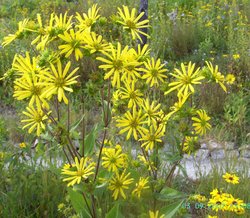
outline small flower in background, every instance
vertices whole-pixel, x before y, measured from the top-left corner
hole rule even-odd
[[[126,198],[126,196],[124,192],[124,189],[128,189],[129,187],[128,185],[132,183],[134,179],[133,178],[129,178],[130,174],[129,172],[126,176],[125,173],[125,169],[120,176],[119,173],[117,173],[111,178],[110,183],[108,187],[110,190],[114,191],[112,197],[113,195],[114,200],[116,200],[119,196],[120,194],[125,200]]]
[[[159,211],[157,210],[158,211],[153,211],[149,210],[149,218],[164,218],[164,215],[159,215]]]
[[[236,78],[235,77],[233,74],[227,74],[226,76],[226,80],[227,84],[233,84],[234,83]]]
[[[69,187],[69,186],[73,186],[77,183],[78,185],[82,180],[86,180],[90,175],[94,174],[93,170],[95,169],[95,163],[91,162],[90,164],[89,162],[89,158],[81,158],[80,161],[80,163],[77,157],[75,157],[75,163],[72,168],[68,168],[68,165],[64,166],[61,173],[63,175],[68,178],[64,178],[63,181],[70,182],[66,185]]]
[[[23,142],[19,144],[19,147],[22,148],[26,148],[28,146]]]
[[[195,113],[197,113],[198,117],[192,117],[193,122],[193,126],[195,130],[196,133],[200,135],[202,135],[206,134],[206,130],[209,129],[207,130],[211,129],[211,125],[208,122],[211,118],[207,115],[205,110],[199,110]]]
[[[197,195],[193,195],[191,198],[192,200],[200,202],[204,202],[208,200],[207,199],[204,195],[196,194]]]
[[[133,40],[137,38],[142,42],[142,40],[140,34],[144,35],[147,37],[149,37],[149,35],[140,30],[140,29],[149,27],[148,22],[149,24],[149,20],[148,19],[140,21],[140,20],[144,14],[144,12],[140,13],[137,17],[136,9],[134,7],[131,12],[131,14],[128,7],[123,5],[123,10],[120,8],[118,8],[118,13],[119,15],[122,19],[122,21],[118,21],[118,23],[122,24],[124,29],[128,29],[131,31],[132,37]]]
[[[138,198],[142,197],[141,196],[141,192],[143,189],[147,189],[150,187],[148,186],[147,185],[149,177],[148,179],[148,177],[146,178],[140,177],[139,181],[138,182],[137,184],[136,182],[136,187],[132,192],[133,195],[137,195]]]
[[[216,216],[208,215],[207,218],[218,218],[218,216]]]
[[[240,55],[238,54],[233,54],[233,59],[236,60],[240,59]]]
[[[197,148],[198,141],[198,137],[196,136],[192,137],[194,136],[186,136],[185,139],[183,146],[183,152],[185,152],[185,153],[190,155],[193,151],[195,151],[196,146]]]
[[[224,178],[226,182],[234,184],[238,184],[239,182],[239,177],[238,177],[234,174],[225,173],[223,176],[223,178]]]

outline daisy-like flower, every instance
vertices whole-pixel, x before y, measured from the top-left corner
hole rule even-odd
[[[239,177],[234,174],[225,173],[223,176],[223,178],[224,178],[226,182],[234,184],[238,184],[239,182]]]
[[[183,150],[182,148],[183,152],[184,152],[190,155],[190,153],[194,151],[197,146],[198,142],[198,137],[194,136],[195,137],[191,136],[187,136],[186,135],[184,144],[183,146]]]
[[[65,14],[64,12],[64,16],[61,12],[59,16],[57,15],[54,16],[54,30],[56,31],[54,31],[56,35],[58,35],[64,33],[64,32],[69,30],[70,29],[72,25],[71,21],[73,17],[73,16],[68,17],[66,12]],[[50,33],[52,33],[51,31]]]
[[[134,7],[131,12],[131,14],[128,8],[128,7],[123,5],[123,10],[120,8],[118,8],[118,13],[119,15],[122,19],[122,21],[117,21],[121,24],[122,24],[124,29],[129,29],[131,32],[133,40],[134,39],[138,38],[142,43],[142,40],[140,34],[144,35],[147,37],[149,37],[149,35],[140,30],[140,29],[149,27],[148,22],[149,24],[149,20],[148,19],[141,21],[140,20],[144,14],[144,12],[140,13],[137,17],[136,9]]]
[[[86,43],[84,47],[85,48],[89,50],[91,54],[97,52],[107,52],[109,49],[110,48],[108,43],[105,41],[101,35],[98,35],[94,32],[84,31],[83,38],[84,42]]]
[[[117,50],[111,43],[110,46],[111,50],[111,54],[110,54],[106,52],[104,53],[107,58],[108,59],[106,59],[102,57],[97,57],[97,61],[98,60],[105,63],[104,64],[99,66],[99,68],[106,70],[108,70],[107,71],[104,77],[105,80],[111,78],[109,77],[113,77],[112,80],[112,85],[117,87],[118,89],[120,86],[121,78],[121,74],[124,72],[126,64],[126,61],[128,53],[128,46],[126,46],[122,51],[121,46],[121,45],[118,41],[117,48]]]
[[[210,194],[212,197],[213,198],[220,197],[224,194],[223,193],[222,191],[217,189],[213,189],[212,193],[211,191]]]
[[[227,74],[226,76],[226,80],[227,84],[233,84],[235,81],[235,76],[232,74]]]
[[[19,144],[19,147],[22,148],[26,148],[28,146],[23,142]]]
[[[83,12],[83,17],[78,13],[76,13],[76,18],[78,22],[76,25],[76,26],[80,31],[84,31],[86,28],[90,28],[98,19],[101,16],[97,14],[99,13],[100,8],[97,8],[97,4],[95,4],[90,8],[88,10],[88,14],[84,13]]]
[[[103,151],[102,162],[102,166],[112,172],[118,173],[119,168],[123,168],[126,160],[126,154],[122,153],[122,149],[120,145],[119,145],[114,148],[105,148]]]
[[[138,140],[140,141],[144,141],[141,146],[146,148],[145,149],[147,152],[149,149],[152,150],[157,142],[162,142],[161,138],[163,137],[165,133],[165,129],[164,125],[160,125],[155,129],[154,125],[151,125],[149,130],[147,130],[142,134],[140,139]]]
[[[154,101],[151,102],[151,104],[148,98],[143,100],[143,104],[141,105],[144,113],[147,118],[147,123],[149,127],[152,123],[155,127],[156,129],[157,120],[162,113],[161,109],[160,111],[161,104],[158,104]]]
[[[63,100],[65,104],[68,104],[68,100],[66,96],[65,95],[65,91],[72,92],[73,92],[73,89],[69,87],[71,85],[77,83],[76,78],[79,76],[74,76],[74,75],[78,69],[79,68],[74,69],[71,73],[68,73],[71,64],[70,60],[65,67],[63,71],[62,69],[62,65],[60,60],[58,60],[57,63],[57,71],[53,64],[51,64],[51,73],[45,73],[41,76],[43,80],[44,78],[44,83],[47,87],[47,90],[41,95],[47,98],[55,94],[58,95],[58,101],[60,102]]]
[[[60,54],[64,54],[67,59],[74,51],[75,57],[77,61],[83,57],[83,55],[80,48],[82,48],[84,47],[83,34],[80,32],[79,31],[75,32],[74,31],[73,29],[70,29],[70,32],[64,32],[64,35],[60,34],[59,37],[67,44],[63,44],[59,45],[59,49],[61,49],[61,50]]]
[[[29,75],[30,74],[25,73],[21,78],[15,80],[14,83],[14,92],[13,97],[17,99],[18,100],[29,99],[29,106],[31,106],[35,103],[38,108],[41,108],[41,105],[48,107],[48,104],[44,98],[42,98],[42,94],[45,90],[45,87],[38,76],[37,75],[33,73]]]
[[[15,34],[9,34],[8,36],[4,37],[2,45],[4,47],[9,44],[16,39],[22,38],[24,35],[25,29],[29,21],[28,19],[24,19],[24,20],[19,22],[18,25],[18,29]]]
[[[151,61],[149,58],[148,61],[144,63],[145,67],[146,68],[142,68],[141,71],[144,72],[142,79],[146,79],[146,83],[150,85],[150,87],[154,86],[154,85],[158,86],[159,85],[159,81],[164,82],[164,78],[167,78],[167,76],[163,74],[167,71],[167,69],[163,69],[164,65],[165,64],[161,64],[160,59],[156,59],[158,60],[156,62],[154,58],[151,58]]]
[[[149,218],[164,218],[164,215],[159,215],[159,211],[157,210],[158,211],[153,211],[149,210]]]
[[[238,199],[236,199],[232,197],[233,198],[229,198],[228,201],[228,206],[227,210],[234,212],[237,212],[238,210],[245,209],[246,205],[243,201],[244,200]]]
[[[217,83],[219,83],[219,84],[224,91],[227,92],[226,86],[224,84],[225,80],[224,75],[221,74],[218,70],[218,65],[215,66],[215,69],[211,62],[208,62],[206,61],[207,66],[211,75],[211,79]]]
[[[93,170],[95,169],[95,163],[91,162],[90,164],[89,162],[89,158],[83,158],[83,156],[80,160],[80,163],[77,157],[75,157],[75,164],[70,168],[67,167],[62,169],[62,170],[61,174],[68,178],[65,178],[62,180],[68,182],[67,186],[73,186],[77,183],[78,185],[82,180],[86,180],[90,175],[94,174]]]
[[[41,136],[40,135],[43,129],[44,131],[45,129],[45,122],[48,118],[41,109],[37,108],[32,107],[34,106],[28,106],[30,107],[26,107],[26,111],[21,112],[26,116],[27,116],[27,119],[24,119],[20,121],[23,123],[28,123],[22,128],[24,129],[28,127],[29,127],[28,133],[30,133],[34,131],[36,128],[36,132],[37,136]]]
[[[210,207],[211,207],[211,209],[217,212],[219,211],[217,210],[225,211],[226,209],[226,203],[224,199],[223,198],[215,197],[217,198],[213,198],[209,199],[207,206]]]
[[[168,91],[164,93],[165,95],[175,90],[178,90],[178,95],[182,94],[187,95],[189,92],[194,93],[195,90],[194,89],[193,85],[197,84],[201,84],[201,80],[205,79],[204,78],[204,76],[201,76],[200,72],[200,68],[197,68],[194,72],[195,66],[195,62],[193,65],[190,61],[189,63],[186,67],[182,62],[181,65],[181,70],[175,68],[175,73],[171,73],[172,76],[176,78],[176,80],[175,81],[170,83],[169,86],[169,87],[173,87],[168,90]]]
[[[148,178],[149,180],[148,176],[147,178],[140,177],[139,181],[138,182],[137,184],[136,182],[136,186],[135,188],[132,192],[132,194],[137,196],[139,199],[141,196],[141,191],[145,189],[147,189],[150,187],[146,184],[148,184]]]
[[[129,188],[129,186],[134,180],[133,178],[129,178],[130,174],[131,173],[125,174],[125,169],[120,176],[119,173],[116,173],[111,179],[109,183],[109,184],[108,188],[113,191],[113,195],[112,195],[115,201],[120,195],[125,199],[126,199],[126,194],[125,196],[124,190]]]
[[[210,118],[207,114],[205,110],[197,110],[197,113],[198,117],[192,117],[193,122],[193,126],[195,130],[196,133],[202,135],[206,134],[206,130],[209,129],[211,129],[211,125],[207,122],[211,119]]]
[[[124,128],[120,130],[119,134],[124,134],[122,133],[128,132],[126,138],[127,141],[131,136],[132,132],[135,140],[139,139],[138,138],[138,133],[142,136],[144,132],[148,130],[142,126],[145,122],[145,116],[143,115],[141,110],[137,111],[136,108],[137,107],[133,107],[132,115],[130,111],[127,111],[122,118],[118,119],[117,118],[117,122],[116,126],[119,127]]]
[[[148,49],[148,46],[150,45],[146,44],[142,47],[140,43],[139,45],[138,43],[137,50],[134,50],[133,48],[135,59],[139,62],[146,62],[144,61],[148,60],[148,58],[150,54],[150,49]]]
[[[135,89],[135,81],[133,81],[129,84],[126,80],[126,82],[124,82],[125,87],[121,87],[120,90],[120,98],[123,99],[127,99],[128,101],[128,108],[132,108],[134,106],[139,106],[141,105],[143,100],[142,99],[143,94],[141,93],[139,89]]]

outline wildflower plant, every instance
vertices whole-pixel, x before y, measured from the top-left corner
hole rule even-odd
[[[30,44],[34,47],[35,52],[27,51],[25,55],[17,54],[14,58],[12,66],[14,72],[14,98],[26,105],[21,122],[25,124],[23,128],[40,137],[50,134],[53,141],[59,144],[66,157],[68,162],[61,170],[62,178],[69,188],[69,193],[74,206],[79,205],[75,209],[83,217],[102,217],[106,214],[121,213],[120,208],[137,201],[147,199],[137,213],[152,217],[162,217],[172,210],[176,212],[185,199],[184,194],[168,188],[171,183],[174,171],[184,153],[192,154],[195,150],[198,139],[206,134],[212,127],[208,113],[196,104],[196,88],[203,83],[218,82],[222,89],[226,92],[226,81],[218,70],[218,66],[214,67],[211,62],[206,63],[210,73],[208,77],[202,69],[189,61],[187,65],[183,63],[172,72],[164,65],[162,60],[157,57],[150,57],[150,45],[136,45],[136,39],[141,40],[142,28],[149,27],[149,20],[140,21],[143,13],[138,15],[135,8],[130,12],[129,7],[118,8],[117,14],[119,21],[114,23],[112,19],[107,21],[112,25],[120,25],[132,34],[132,41],[130,45],[125,45],[122,39],[118,42],[113,41],[98,29],[101,10],[96,3],[89,9],[87,13],[71,15],[67,12],[59,15],[52,13],[46,22],[42,22],[47,19],[40,14],[37,15],[37,25],[33,27],[27,27],[28,20],[20,21],[18,31],[4,38],[2,45],[6,46],[16,40],[22,39],[22,33],[27,32],[33,39]],[[175,145],[178,149],[178,160],[168,169],[163,169],[164,154],[161,150],[170,137],[171,133],[168,128],[170,123],[174,123],[179,132]],[[83,94],[95,73],[102,76],[99,92],[95,93],[101,100],[90,106],[85,103],[88,96]],[[100,118],[90,131],[86,126],[86,107],[99,108],[98,114]],[[172,192],[182,197],[176,202],[175,208],[161,207],[167,195]],[[83,63],[91,60],[97,65],[99,69],[91,69],[91,76],[84,72]],[[80,104],[81,113],[74,113],[74,109],[78,109]],[[168,99],[176,99],[169,105]],[[76,140],[79,144],[78,150],[75,145]],[[73,123],[73,115],[77,117]],[[160,86],[167,87],[164,91]]]

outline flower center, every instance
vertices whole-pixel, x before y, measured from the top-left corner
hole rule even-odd
[[[136,29],[136,25],[135,22],[131,20],[127,20],[126,23],[127,26],[131,29]]]
[[[157,77],[158,73],[158,70],[156,69],[152,69],[151,72],[152,77]]]
[[[114,69],[117,70],[121,70],[123,66],[123,64],[122,60],[114,60],[113,63]]]
[[[60,77],[56,79],[55,84],[56,87],[63,87],[65,83],[64,78],[60,78]]]

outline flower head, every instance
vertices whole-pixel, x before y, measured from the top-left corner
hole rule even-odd
[[[131,14],[128,8],[128,7],[123,5],[123,10],[120,8],[118,8],[118,13],[119,15],[122,19],[122,21],[117,21],[121,24],[122,24],[124,29],[129,29],[131,32],[133,40],[134,39],[138,38],[142,43],[142,40],[140,34],[149,37],[146,33],[140,30],[140,29],[149,27],[148,22],[149,24],[149,20],[147,19],[140,21],[140,20],[144,14],[144,12],[140,13],[137,17],[136,9],[134,7],[131,12]]]
[[[235,76],[232,74],[227,74],[226,76],[226,80],[227,84],[233,84],[235,81]]]
[[[30,133],[34,131],[36,129],[37,136],[41,136],[40,135],[43,129],[44,131],[45,129],[45,123],[44,123],[46,119],[48,119],[47,115],[45,115],[41,108],[35,108],[32,106],[28,106],[30,107],[26,107],[26,111],[23,111],[23,113],[26,117],[27,115],[27,119],[24,119],[20,121],[23,123],[28,123],[22,128],[24,129],[28,127],[30,127],[29,128],[28,132]]]
[[[139,199],[141,196],[141,191],[145,189],[147,189],[150,187],[146,184],[148,184],[148,178],[149,180],[148,176],[147,178],[140,177],[139,181],[138,182],[137,184],[136,182],[136,187],[132,192],[132,194],[137,196]]]
[[[193,122],[193,126],[195,130],[196,133],[202,135],[204,135],[205,134],[207,129],[211,129],[211,125],[207,122],[211,119],[210,118],[207,114],[205,110],[198,110],[197,113],[198,117],[192,117]]]
[[[144,73],[142,77],[142,79],[146,79],[146,83],[150,85],[150,87],[154,86],[155,85],[159,86],[159,81],[164,82],[164,78],[167,78],[167,76],[163,74],[167,71],[167,69],[163,69],[164,65],[165,64],[161,64],[160,59],[154,60],[156,59],[152,58],[143,64],[145,64],[145,69],[143,68],[141,69]]]
[[[175,73],[171,73],[172,76],[176,78],[176,81],[170,83],[169,86],[172,87],[168,91],[164,93],[165,95],[177,89],[178,89],[178,95],[183,94],[186,96],[189,92],[194,93],[195,90],[194,89],[193,85],[200,84],[201,84],[201,80],[205,79],[204,78],[200,73],[200,68],[197,68],[194,72],[195,66],[195,64],[192,64],[190,61],[186,67],[182,62],[181,65],[181,70],[175,68]]]
[[[223,176],[223,178],[224,178],[226,182],[234,184],[238,184],[239,182],[239,177],[238,177],[234,174],[225,173]]]
[[[95,169],[95,163],[91,162],[90,164],[88,158],[81,158],[80,161],[80,163],[77,157],[75,157],[75,164],[70,168],[67,167],[63,168],[61,174],[68,178],[64,178],[63,181],[65,181],[69,182],[67,186],[73,186],[77,183],[78,185],[82,180],[86,180],[90,175],[94,174],[93,170]]]
[[[132,183],[134,179],[133,178],[129,178],[130,174],[131,173],[126,174],[125,170],[121,173],[123,174],[116,173],[111,179],[109,183],[109,184],[108,188],[113,191],[114,191],[112,197],[113,195],[115,201],[118,197],[120,194],[125,200],[126,198],[126,196],[124,192],[124,189],[128,189],[129,187],[128,185]]]
[[[65,91],[73,92],[73,89],[69,87],[71,85],[77,83],[76,78],[79,76],[74,76],[74,75],[78,69],[79,68],[74,69],[71,73],[68,73],[71,64],[70,60],[65,67],[63,71],[62,66],[60,59],[57,62],[57,70],[53,63],[52,65],[51,63],[51,73],[47,72],[40,76],[46,81],[44,83],[47,87],[47,89],[43,94],[42,96],[49,97],[55,94],[58,96],[58,100],[60,103],[62,99],[66,105],[67,103],[68,105],[68,100],[66,96],[65,95]]]
[[[123,117],[118,119],[117,120],[117,125],[115,126],[119,127],[124,128],[120,130],[119,134],[122,134],[128,131],[126,139],[128,140],[131,136],[132,132],[133,133],[134,139],[137,140],[138,138],[138,133],[143,134],[143,132],[148,131],[142,126],[145,122],[144,118],[145,116],[143,115],[141,110],[137,111],[136,108],[137,107],[133,107],[132,115],[130,111],[127,111]]]

